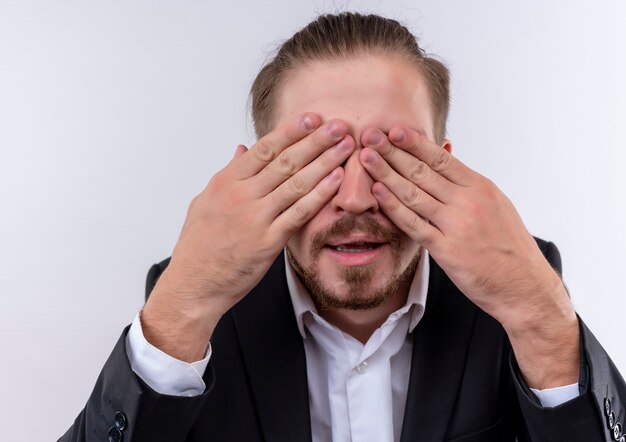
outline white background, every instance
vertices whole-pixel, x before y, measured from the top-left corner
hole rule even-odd
[[[626,374],[624,275],[626,271],[626,177],[622,172],[626,158],[623,131],[626,113],[626,2],[527,1],[523,2],[471,1],[256,2],[228,1],[217,7],[210,1],[0,1],[0,417],[4,441],[54,441],[64,433],[87,400],[100,369],[122,331],[142,305],[146,272],[151,264],[170,255],[190,201],[231,156],[237,143],[254,141],[246,114],[247,94],[252,80],[268,52],[319,13],[350,9],[382,13],[405,22],[420,38],[425,49],[446,61],[453,73],[453,99],[449,130],[457,157],[496,182],[516,205],[532,234],[554,241],[562,252],[565,276],[578,311]]]

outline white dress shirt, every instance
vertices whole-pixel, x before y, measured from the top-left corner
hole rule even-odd
[[[406,303],[402,308],[391,314],[382,326],[376,330],[365,344],[346,334],[320,317],[311,299],[285,255],[287,282],[299,330],[303,338],[306,357],[313,442],[330,441],[378,442],[399,441],[410,373],[412,350],[412,332],[423,316],[428,288],[429,268],[428,253],[424,250],[410,288]],[[211,354],[210,345],[205,359],[190,364],[175,359],[148,343],[141,330],[140,314],[137,314],[127,336],[127,352],[132,370],[154,390],[162,394],[189,396],[202,394],[206,387],[202,378]],[[543,390],[531,389],[544,407],[553,407],[578,396],[578,383],[566,386]]]
[[[313,442],[334,441],[392,442],[400,439],[409,378],[412,353],[412,332],[424,314],[428,284],[429,266],[428,253],[423,252],[404,306],[390,315],[380,328],[376,330],[365,344],[325,321],[318,313],[307,291],[286,258],[287,281],[298,326],[303,337],[306,357]]]

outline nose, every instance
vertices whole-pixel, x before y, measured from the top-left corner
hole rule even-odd
[[[361,164],[359,158],[360,147],[357,147],[352,153],[344,165],[344,176],[340,186],[336,194],[331,201],[332,208],[337,211],[344,211],[354,215],[362,214],[368,211],[375,214],[379,209],[378,203],[371,191],[374,181]]]

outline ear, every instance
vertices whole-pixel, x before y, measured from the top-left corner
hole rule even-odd
[[[442,145],[442,147],[450,153],[452,153],[452,142],[448,139],[444,139]]]

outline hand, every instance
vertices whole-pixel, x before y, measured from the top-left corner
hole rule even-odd
[[[213,177],[203,191],[191,202],[181,234],[173,252],[171,262],[159,280],[142,313],[142,323],[147,339],[167,353],[184,360],[197,360],[202,356],[214,327],[221,316],[246,295],[260,280],[286,244],[289,238],[319,211],[336,192],[342,179],[343,170],[340,166],[349,156],[355,145],[346,124],[338,120],[331,120],[321,126],[320,117],[314,114],[305,114],[268,134],[248,150],[240,145],[233,160]]]
[[[360,161],[375,181],[372,191],[384,213],[402,230],[425,247],[458,288],[474,303],[501,323],[509,335],[524,373],[524,353],[536,360],[542,356],[552,357],[564,351],[561,344],[566,341],[566,352],[572,361],[578,361],[578,323],[570,300],[559,276],[546,260],[509,199],[490,181],[465,165],[443,148],[427,139],[425,135],[405,126],[394,126],[387,135],[376,129],[368,129],[362,133],[361,141],[364,148],[360,154]],[[569,364],[565,378],[579,380],[571,374],[579,372],[576,362]],[[546,374],[530,374],[534,384],[545,384]],[[537,341],[531,352],[527,346],[531,332]],[[554,345],[562,348],[554,353]],[[525,375],[533,371],[526,367]]]

